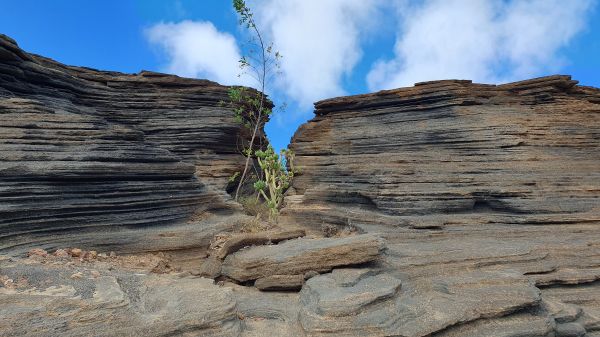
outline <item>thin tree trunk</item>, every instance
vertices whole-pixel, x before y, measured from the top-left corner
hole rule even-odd
[[[254,143],[259,126],[262,124],[262,116],[264,105],[264,95],[266,76],[266,69],[267,63],[264,43],[261,35],[253,20],[251,19],[251,24],[257,35],[260,43],[262,55],[262,76],[260,79],[261,90],[260,95],[260,101],[258,113],[258,117],[256,122],[250,142],[244,169],[236,190],[234,201],[238,201],[240,189],[244,182],[248,170],[249,164],[252,154]]]

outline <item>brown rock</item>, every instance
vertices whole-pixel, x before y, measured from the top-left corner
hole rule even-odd
[[[84,252],[80,249],[78,248],[74,248],[69,250],[70,254],[72,257],[81,257]]]
[[[597,199],[600,181],[595,173],[599,164],[600,89],[580,86],[568,76],[551,76],[524,81],[500,85],[477,84],[467,81],[450,80],[421,83],[412,87],[389,90],[371,94],[335,98],[316,102],[316,117],[300,127],[289,145],[295,154],[295,164],[302,171],[293,181],[293,190],[297,193],[288,197],[281,215],[294,222],[317,230],[322,226],[329,229],[329,224],[343,226],[354,223],[366,223],[405,228],[412,223],[419,229],[442,229],[454,223],[492,223],[534,225],[543,224],[577,224],[598,223],[600,215]]]
[[[28,251],[28,257],[46,257],[48,256],[48,252],[47,251],[43,249],[36,248]]]
[[[255,245],[263,245],[269,243],[276,243],[287,240],[305,236],[305,231],[301,229],[296,230],[278,231],[269,231],[254,233],[247,233],[237,234],[230,237],[224,242],[220,249],[210,255],[222,260],[228,255],[233,253],[245,247]]]
[[[53,255],[56,257],[63,258],[70,257],[70,255],[68,251],[64,249],[59,249],[55,251]]]
[[[81,272],[77,272],[73,274],[69,277],[72,279],[81,279],[83,277],[83,273]]]
[[[310,271],[324,272],[339,266],[353,265],[373,261],[380,257],[385,245],[383,240],[375,235],[366,234],[339,238],[307,239],[302,238],[286,241],[277,245],[263,246],[255,246],[230,255],[224,260],[221,270],[222,274],[242,282],[266,277],[274,275],[298,275]]]
[[[202,276],[208,278],[215,279],[221,275],[221,267],[222,261],[218,258],[214,256],[211,256],[205,259],[199,270],[195,274],[198,276]]]
[[[145,251],[149,245],[156,249],[174,249],[202,244],[206,246],[214,234],[232,227],[232,222],[217,224],[216,216],[211,216],[212,208],[241,214],[239,205],[233,203],[225,191],[230,176],[243,168],[245,158],[238,150],[238,145],[250,137],[241,124],[235,121],[233,110],[219,103],[228,99],[228,87],[214,82],[143,71],[136,75],[64,65],[50,59],[25,52],[11,39],[3,35],[0,39],[0,189],[9,192],[2,197],[11,199],[10,205],[0,202],[0,215],[3,231],[0,241],[0,251],[17,255],[35,247],[76,246],[130,253]],[[264,133],[260,129],[258,135],[264,145]],[[198,232],[193,223],[207,229]]]
[[[304,283],[304,275],[275,275],[257,279],[253,285],[260,290],[266,291],[289,290],[299,290]]]

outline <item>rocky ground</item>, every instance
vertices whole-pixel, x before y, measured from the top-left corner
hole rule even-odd
[[[265,331],[275,336],[600,336],[600,257],[596,228],[580,228],[574,234],[570,229],[557,236],[508,237],[506,242],[490,239],[482,232],[478,241],[455,232],[452,238],[442,236],[437,230],[421,230],[420,235],[378,234],[353,234],[327,238],[304,234],[301,230],[274,230],[264,233],[232,233],[205,253],[204,262],[178,264],[178,254],[156,253],[124,256],[71,249],[59,250],[51,255],[42,250],[32,250],[28,258],[4,257],[0,259],[0,315],[4,318],[0,336],[45,336],[66,335],[129,336],[142,334],[154,336],[264,336]],[[207,261],[218,269],[210,278],[205,274]]]

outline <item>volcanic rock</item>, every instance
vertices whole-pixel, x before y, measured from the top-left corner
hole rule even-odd
[[[33,336],[37,337],[70,336],[170,336],[190,335],[238,337],[242,328],[237,315],[236,303],[231,290],[214,285],[212,280],[183,278],[163,275],[159,276],[126,272],[121,270],[112,272],[111,276],[98,276],[98,271],[82,268],[70,278],[60,266],[1,264],[0,270],[16,279],[26,275],[32,284],[14,289],[0,286],[0,336]]]
[[[308,239],[304,238],[289,240],[277,245],[257,246],[239,251],[226,257],[221,268],[221,273],[233,279],[243,282],[276,275],[302,275],[310,271],[325,272],[339,266],[354,265],[373,261],[380,257],[384,248],[384,241],[376,235],[368,234],[337,238]]]
[[[521,275],[517,273],[469,273],[460,276],[435,279],[414,286],[418,288],[419,292],[398,293],[402,281],[386,273],[380,274],[367,270],[350,270],[335,270],[331,273],[311,278],[301,292],[302,310],[300,320],[303,327],[312,336],[338,335],[343,336],[405,336],[409,337],[426,336],[454,325],[488,317],[502,316],[524,308],[534,307],[540,300],[540,292]]]
[[[404,227],[429,225],[433,228],[460,222],[541,225],[599,224],[600,210],[597,198],[600,187],[600,136],[600,89],[580,86],[568,76],[551,76],[543,78],[501,85],[474,84],[469,81],[441,81],[421,83],[412,87],[378,92],[373,94],[335,98],[316,103],[316,117],[299,128],[292,140],[291,147],[295,153],[295,165],[301,173],[293,180],[293,189],[284,212],[299,223],[316,227],[324,224],[373,223]]]
[[[227,239],[219,250],[218,250],[210,255],[222,260],[228,255],[248,246],[270,244],[275,244],[285,240],[293,239],[305,236],[305,230],[301,229],[296,230],[273,230],[255,233],[243,233],[234,235]]]
[[[303,287],[304,281],[304,275],[300,274],[301,275],[274,275],[260,278],[255,281],[254,286],[259,289],[264,291],[283,290],[297,290]]]
[[[551,76],[501,85],[487,85],[455,80],[420,83],[412,87],[378,92],[373,94],[335,98],[316,103],[316,117],[297,130],[290,146],[296,153],[295,164],[299,171],[287,196],[281,218],[317,231],[333,226],[380,233],[388,242],[383,261],[388,273],[402,280],[402,289],[395,297],[375,306],[358,309],[357,316],[335,316],[313,309],[319,307],[318,300],[307,296],[301,317],[303,326],[309,335],[378,336],[548,336],[562,334],[600,335],[596,318],[600,309],[600,169],[600,89],[580,86],[568,76]],[[307,281],[305,289],[325,280],[325,275]],[[342,309],[344,300],[335,304]]]
[[[238,142],[248,137],[239,123],[235,122],[233,110],[225,107],[219,102],[227,99],[227,87],[205,80],[198,80],[144,71],[137,74],[127,74],[67,66],[43,57],[26,53],[10,38],[0,34],[0,250],[14,254],[26,252],[29,247],[52,249],[72,246],[129,252],[179,248],[207,244],[213,235],[232,226],[220,222],[210,214],[234,214],[239,207],[230,202],[225,190],[228,178],[244,165],[244,158],[238,151]]]

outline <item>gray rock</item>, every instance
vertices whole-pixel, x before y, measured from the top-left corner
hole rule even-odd
[[[221,260],[215,257],[211,256],[203,261],[201,266],[196,275],[214,279],[221,275],[221,264],[222,264]]]
[[[248,136],[234,119],[233,111],[220,105],[220,100],[226,100],[228,88],[211,81],[181,78],[177,76],[147,72],[128,74],[67,66],[43,57],[29,54],[20,49],[12,39],[0,35],[0,190],[5,191],[0,199],[0,251],[12,255],[26,252],[30,247],[53,249],[73,246],[104,251],[129,252],[186,248],[207,244],[205,235],[214,234],[211,227],[216,225],[211,213],[232,214],[239,209],[225,192],[228,178],[244,165],[244,158],[238,151],[239,142]],[[219,232],[231,228],[231,224],[220,223]],[[206,232],[199,234],[198,228],[206,228]]]
[[[309,271],[326,272],[336,267],[359,264],[373,261],[379,258],[384,248],[384,241],[376,235],[367,234],[338,238],[310,239],[303,238],[286,241],[277,245],[251,247],[228,256],[224,261],[222,267],[222,274],[242,282],[262,278],[273,275],[299,275]]]
[[[556,337],[581,337],[586,335],[586,330],[581,324],[574,322],[569,323],[565,323],[559,324],[558,323],[555,329],[556,333]]]
[[[554,332],[555,324],[552,318],[543,316],[539,316],[529,313],[519,313],[500,317],[479,319],[475,321],[453,326],[433,335],[436,337],[554,337]]]
[[[426,281],[421,281],[417,284],[410,283],[399,292],[400,281],[391,275],[383,274],[373,274],[367,271],[342,271],[334,270],[331,274],[321,275],[308,280],[301,293],[302,310],[299,317],[303,328],[312,336],[338,335],[343,336],[382,336],[397,335],[414,337],[419,336],[427,336],[455,325],[489,317],[501,317],[523,309],[535,307],[540,301],[540,292],[521,275],[513,272],[491,273],[476,272]]]
[[[362,309],[375,302],[382,301],[392,297],[397,293],[401,286],[401,281],[398,279],[386,274],[379,274],[367,269],[335,269],[331,273],[311,278],[302,289],[301,296],[301,301],[304,307],[307,312],[314,312],[324,316],[338,317],[355,315],[360,313]]]
[[[217,336],[239,336],[242,328],[237,315],[236,303],[231,290],[214,285],[212,280],[161,275],[153,276],[116,271],[110,276],[88,277],[90,270],[79,269],[84,278],[73,280],[59,267],[13,265],[1,268],[3,273],[8,272],[14,275],[15,279],[26,277],[30,282],[29,286],[11,289],[0,287],[0,315],[2,322],[0,326],[0,336],[141,336],[163,336],[186,335]]]
[[[220,249],[211,255],[221,260],[222,260],[228,255],[248,246],[276,243],[286,240],[302,237],[306,235],[305,230],[301,229],[295,230],[273,230],[255,233],[246,233],[236,234],[230,237],[223,245]]]
[[[297,290],[301,289],[304,283],[304,275],[275,275],[257,279],[253,285],[260,290],[266,291],[287,290]]]

